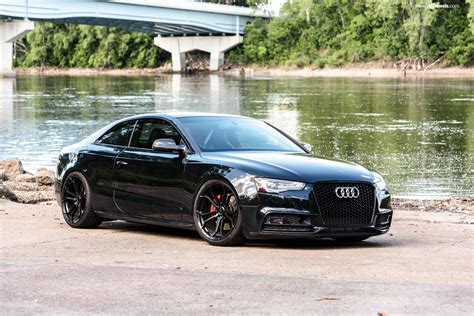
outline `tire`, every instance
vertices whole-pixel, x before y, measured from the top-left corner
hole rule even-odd
[[[102,219],[98,216],[94,212],[91,200],[90,188],[86,179],[80,172],[73,172],[67,176],[63,183],[61,191],[61,207],[64,219],[69,226],[76,228],[93,228],[97,227],[102,223]]]
[[[200,236],[211,245],[218,246],[232,246],[244,244],[246,239],[242,231],[242,221],[241,210],[239,206],[238,196],[232,186],[223,180],[209,180],[202,185],[195,198],[194,207],[194,220],[195,226]]]
[[[338,242],[350,242],[354,243],[363,241],[371,237],[372,236],[359,236],[355,237],[355,236],[353,237],[333,237],[334,240]]]

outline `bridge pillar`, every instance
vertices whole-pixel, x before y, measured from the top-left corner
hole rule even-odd
[[[243,42],[243,36],[187,36],[185,37],[155,37],[154,42],[155,45],[171,53],[172,55],[173,71],[180,71],[184,70],[186,66],[185,61],[185,53],[195,50],[200,50],[210,53],[210,71],[216,71],[221,67],[224,61],[224,53],[230,49]]]
[[[14,77],[15,73],[12,66],[13,60],[13,42],[22,37],[34,28],[34,23],[30,21],[14,21],[12,22],[6,22],[0,23],[0,77]]]

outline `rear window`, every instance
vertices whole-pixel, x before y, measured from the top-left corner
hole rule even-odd
[[[136,120],[127,121],[114,126],[98,139],[97,143],[110,145],[121,146],[128,146],[133,130],[135,126]]]

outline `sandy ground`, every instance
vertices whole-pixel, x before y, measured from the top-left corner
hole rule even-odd
[[[213,247],[204,242],[193,232],[119,222],[107,222],[96,230],[72,229],[63,222],[58,205],[51,202],[29,205],[0,200],[1,246],[0,279],[0,314],[57,313],[61,314],[114,313],[227,314],[274,313],[295,314],[361,314],[366,315],[387,314],[470,314],[474,305],[474,217],[471,212],[396,211],[391,233],[358,244],[337,243],[330,240],[248,243],[242,247],[226,248]]]
[[[302,68],[292,67],[269,67],[255,66],[231,68],[217,72],[218,74],[250,77],[257,76],[280,77],[354,77],[377,78],[401,78],[405,77],[412,78],[474,78],[474,68],[461,68],[457,67],[439,68],[435,68],[424,71],[419,71],[411,69],[405,72],[400,69],[390,67],[384,68],[378,63],[371,63],[367,64],[359,64],[349,65],[339,68],[333,68],[315,69],[307,67]],[[154,76],[172,73],[171,66],[168,64],[160,68],[126,69],[103,69],[81,68],[15,68],[16,74],[35,75],[42,75],[95,76],[99,75],[114,76]]]

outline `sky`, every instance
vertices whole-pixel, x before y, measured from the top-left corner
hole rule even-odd
[[[278,15],[279,11],[281,7],[287,0],[270,0],[268,5],[265,7],[269,10],[273,12],[274,12],[275,15]]]

